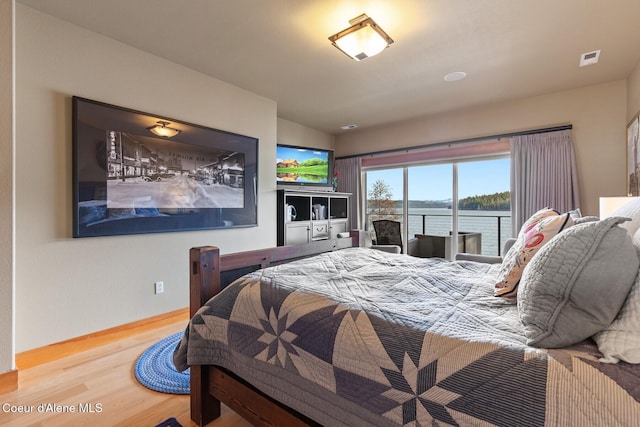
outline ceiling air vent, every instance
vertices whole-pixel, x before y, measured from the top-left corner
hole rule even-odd
[[[581,55],[580,62],[580,67],[581,67],[597,63],[599,59],[600,54],[600,50],[595,50],[595,51],[584,53]]]

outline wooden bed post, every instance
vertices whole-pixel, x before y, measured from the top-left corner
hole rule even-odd
[[[210,299],[221,290],[220,275],[220,259],[219,248],[212,246],[190,248],[190,316],[193,317],[197,311]]]
[[[206,303],[211,297],[220,291],[220,267],[219,248],[211,246],[190,248],[190,316],[193,317],[200,307]],[[190,367],[190,377],[191,397],[190,401],[191,419],[200,426],[204,426],[220,416],[220,401],[209,394],[209,383],[208,366],[194,365]]]

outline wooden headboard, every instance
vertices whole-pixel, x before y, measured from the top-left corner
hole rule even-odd
[[[302,245],[281,246],[244,252],[221,255],[218,247],[212,246],[195,247],[190,249],[190,313],[192,317],[200,307],[236,279],[250,272],[273,265],[281,264],[321,253],[360,245],[360,238],[358,230],[352,230],[350,238],[345,238],[317,241]]]

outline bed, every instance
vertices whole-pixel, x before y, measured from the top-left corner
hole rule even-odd
[[[420,426],[431,425],[530,426],[557,425],[626,426],[637,425],[640,419],[640,364],[601,362],[602,354],[592,338],[555,349],[528,345],[530,335],[518,313],[519,307],[493,294],[498,264],[418,258],[359,247],[359,233],[353,232],[352,238],[224,255],[215,246],[190,249],[191,321],[173,356],[177,369],[191,368],[191,417],[201,426],[220,416],[220,401],[258,426]]]

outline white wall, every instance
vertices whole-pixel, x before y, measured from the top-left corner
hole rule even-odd
[[[16,175],[16,348],[18,352],[185,307],[188,303],[188,249],[193,246],[214,244],[227,253],[276,245],[276,229],[273,214],[276,208],[275,185],[275,155],[277,110],[275,102],[151,55],[18,4],[16,11],[17,28]],[[258,227],[233,229],[76,239],[72,238],[71,95],[83,97],[189,122],[259,138],[259,192]],[[153,283],[158,280],[165,281],[165,294],[153,295]]]
[[[14,296],[13,265],[14,255],[13,232],[14,223],[13,214],[13,187],[14,183],[13,170],[14,144],[14,83],[13,79],[14,57],[14,0],[0,0],[0,173],[0,323],[0,374],[7,372],[14,369],[14,327],[13,304]]]
[[[284,145],[297,145],[314,148],[330,149],[334,150],[334,136],[325,132],[310,128],[278,117],[277,143]]]
[[[339,134],[336,138],[336,156],[362,153],[400,147],[405,147],[479,137],[567,124],[573,124],[573,138],[579,177],[581,206],[583,213],[590,215],[598,215],[600,196],[624,195],[626,191],[626,119],[627,87],[625,79],[609,83],[541,96],[498,103],[480,107],[446,113],[351,133]]]

